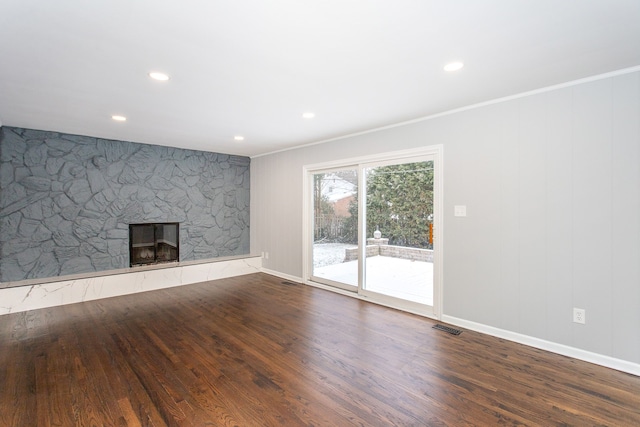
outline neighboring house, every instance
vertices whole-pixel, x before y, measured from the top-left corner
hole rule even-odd
[[[316,208],[314,220],[315,225],[315,237],[316,241],[328,239],[329,240],[342,239],[344,234],[345,219],[350,217],[349,207],[357,192],[357,186],[336,174],[327,174],[322,176],[321,186],[320,184],[321,198],[320,204]]]
[[[354,199],[357,192],[357,186],[335,174],[327,175],[323,178],[324,184],[322,192],[328,202],[333,206],[333,210],[336,217],[347,218],[351,216],[349,209],[350,204]]]

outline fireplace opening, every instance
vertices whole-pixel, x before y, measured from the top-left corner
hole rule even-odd
[[[143,224],[129,224],[129,236],[130,266],[136,266],[163,263],[174,262],[179,261],[179,223],[147,223]]]

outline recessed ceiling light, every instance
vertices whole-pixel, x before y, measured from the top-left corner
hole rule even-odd
[[[124,116],[118,115],[111,115],[112,119],[116,121],[120,121],[123,122],[127,120],[128,119]]]
[[[460,70],[465,65],[461,62],[453,62],[444,66],[444,70],[450,72]]]
[[[148,74],[152,79],[160,81],[165,81],[169,80],[169,76],[166,74],[159,72],[151,72]]]
[[[243,141],[244,139],[244,137],[239,135],[235,136],[234,135],[234,140],[239,141]]]
[[[310,119],[315,117],[315,114],[311,112],[306,112],[302,114],[302,117],[306,119]]]

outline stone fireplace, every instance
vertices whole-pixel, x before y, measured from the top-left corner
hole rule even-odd
[[[123,269],[134,265],[149,264],[174,259],[185,262],[248,254],[250,245],[250,159],[245,157],[43,131],[1,126],[0,134],[0,284],[11,282],[20,287],[22,281]],[[176,245],[166,245],[167,226],[159,228],[164,235],[158,244],[140,241],[148,247],[131,251],[129,225],[143,223],[165,224],[171,221],[179,222],[180,249],[177,236],[171,240]],[[132,253],[139,252],[132,262]]]
[[[179,223],[146,223],[142,224],[129,224],[129,241],[130,267],[136,266],[163,263],[174,262],[179,261]]]

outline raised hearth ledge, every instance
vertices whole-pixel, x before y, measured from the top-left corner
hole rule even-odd
[[[144,265],[127,268],[109,270],[94,272],[81,273],[77,274],[25,280],[9,282],[0,282],[0,289],[41,284],[58,282],[82,279],[131,273],[136,272],[161,269],[171,268],[201,264],[205,264],[251,258],[261,256],[259,255],[238,255],[234,256],[221,257],[190,261],[161,263],[157,264]]]
[[[81,302],[202,282],[260,272],[262,264],[261,256],[234,256],[215,259],[151,265],[77,275],[27,281],[9,282],[0,285],[5,287],[0,290],[0,315]],[[10,287],[4,286],[11,283]]]

